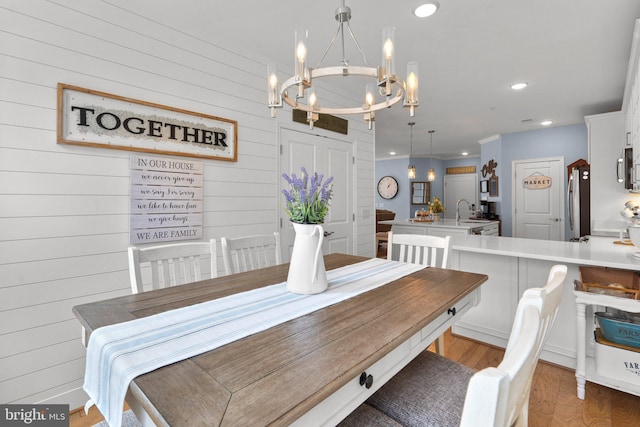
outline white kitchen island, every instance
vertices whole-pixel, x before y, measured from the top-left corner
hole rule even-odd
[[[468,219],[463,219],[459,221],[452,219],[441,219],[437,221],[429,222],[421,222],[414,219],[396,219],[394,220],[379,221],[380,224],[392,225],[392,232],[400,234],[422,234],[440,236],[447,236],[475,234],[498,234],[499,221]]]
[[[450,268],[489,275],[489,279],[481,288],[482,294],[481,303],[463,316],[452,329],[453,333],[501,347],[506,347],[518,301],[526,289],[545,285],[550,267],[555,264],[566,264],[568,269],[563,297],[557,318],[542,352],[541,359],[574,369],[584,392],[584,379],[636,394],[640,393],[640,387],[626,386],[595,374],[593,370],[593,308],[585,311],[584,303],[577,311],[576,300],[586,293],[580,292],[574,293],[574,280],[580,280],[579,266],[595,266],[640,271],[640,260],[632,255],[640,249],[635,247],[614,244],[615,238],[591,237],[588,243],[565,242],[490,236],[456,235],[453,239]],[[640,312],[640,301],[611,297],[603,299],[602,306],[616,307],[610,301],[619,302],[618,308]],[[592,298],[593,294],[585,294],[587,299]]]

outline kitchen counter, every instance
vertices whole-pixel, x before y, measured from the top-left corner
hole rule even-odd
[[[429,222],[424,222],[416,221],[413,219],[397,219],[393,220],[379,221],[380,224],[397,225],[402,226],[425,227],[456,228],[459,229],[469,230],[480,227],[494,224],[498,225],[500,221],[463,219],[459,221],[452,219],[441,219],[437,221]]]
[[[463,219],[459,221],[452,219],[444,219],[430,222],[418,221],[414,219],[394,219],[396,220],[381,221],[378,223],[392,225],[392,231],[396,233],[405,234],[422,234],[440,236],[450,236],[476,234],[486,234],[499,235],[500,221],[469,219]]]
[[[453,251],[475,252],[513,257],[518,257],[563,263],[598,266],[634,270],[640,270],[640,258],[635,258],[633,254],[640,251],[637,247],[616,244],[612,243],[620,239],[608,237],[590,237],[587,243],[555,241],[506,237],[455,235],[452,242]]]
[[[577,351],[576,333],[577,327],[577,314],[574,283],[581,280],[581,266],[595,266],[640,271],[640,260],[632,255],[640,250],[634,246],[614,244],[617,239],[612,237],[591,237],[587,243],[557,241],[491,236],[465,235],[453,235],[450,268],[489,275],[489,279],[481,288],[482,296],[480,304],[467,312],[453,328],[454,333],[504,348],[508,341],[518,303],[526,289],[544,286],[551,266],[558,264],[565,264],[568,269],[561,303],[556,320],[541,354],[541,359],[574,369],[576,365]]]

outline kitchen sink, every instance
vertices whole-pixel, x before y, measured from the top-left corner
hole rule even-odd
[[[490,220],[480,219],[465,219],[463,220],[459,220],[460,223],[487,223],[491,222]]]

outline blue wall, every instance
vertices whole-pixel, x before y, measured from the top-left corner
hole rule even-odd
[[[409,212],[410,188],[407,172],[409,160],[406,158],[395,159],[376,161],[375,170],[376,182],[375,193],[375,197],[376,208],[390,210],[396,213],[396,218],[409,218]],[[380,197],[377,191],[377,184],[380,179],[388,175],[393,176],[398,182],[399,186],[399,190],[397,195],[394,199],[386,200]]]
[[[479,181],[489,177],[482,177],[481,170],[482,166],[492,159],[498,163],[495,173],[499,178],[499,196],[487,199],[497,202],[497,210],[502,222],[502,236],[511,236],[512,226],[511,210],[512,206],[512,161],[553,157],[564,157],[565,166],[581,158],[586,160],[588,155],[588,139],[586,124],[576,124],[500,135],[494,140],[481,145],[481,158],[467,158],[445,161],[432,159],[432,165],[436,172],[437,180],[431,183],[431,194],[443,198],[443,176],[447,167],[469,166],[476,165]],[[392,175],[398,180],[400,187],[397,197],[388,201],[379,197],[376,190],[376,207],[395,211],[397,218],[409,218],[415,209],[410,207],[410,185],[407,176],[408,158],[376,161],[376,182],[385,175]],[[418,180],[426,180],[426,173],[429,167],[430,159],[412,159],[412,163],[416,166]],[[569,236],[568,221],[565,217],[565,236]],[[566,167],[563,174],[566,183]],[[568,212],[565,205],[565,216]],[[482,198],[489,194],[481,194]]]
[[[393,199],[389,200],[381,199],[376,190],[376,208],[391,210],[396,212],[396,218],[405,218],[414,217],[415,210],[426,206],[418,205],[411,205],[410,200],[410,181],[407,176],[407,171],[410,159],[406,158],[383,160],[376,161],[376,189],[377,183],[382,177],[389,175],[394,177],[398,182],[400,187],[397,196]],[[480,171],[480,158],[467,158],[444,161],[436,159],[422,158],[412,158],[411,162],[416,168],[416,179],[413,181],[426,181],[426,175],[429,168],[432,166],[436,174],[436,180],[430,183],[431,200],[435,195],[442,200],[444,195],[444,178],[445,172],[447,167],[472,166],[476,166],[476,171]]]
[[[588,136],[586,124],[564,126],[502,135],[502,156],[503,166],[499,177],[501,202],[500,213],[502,221],[502,232],[504,236],[512,236],[512,220],[511,213],[513,200],[511,192],[512,184],[512,161],[519,160],[564,156],[565,166],[563,177],[563,182],[567,182],[566,171],[566,166],[579,159],[588,159]],[[568,216],[568,210],[565,205],[565,236],[569,236]]]

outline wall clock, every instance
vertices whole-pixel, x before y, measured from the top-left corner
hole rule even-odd
[[[397,194],[398,190],[398,182],[394,177],[390,176],[385,176],[379,180],[377,189],[380,196],[385,199],[390,199],[394,198]]]

